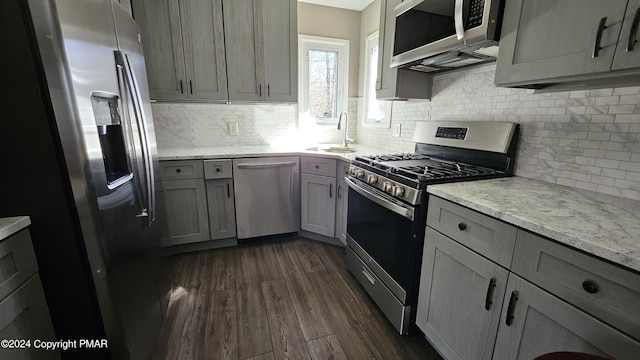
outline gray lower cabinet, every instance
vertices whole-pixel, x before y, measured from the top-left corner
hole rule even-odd
[[[339,239],[342,243],[342,244],[346,246],[347,223],[348,205],[348,194],[349,190],[348,186],[346,182],[343,178],[338,178],[337,181],[336,201],[335,230],[335,237]]]
[[[448,359],[491,359],[495,340],[500,313],[509,271],[481,256],[432,229],[427,227],[420,282],[419,302],[416,323],[443,356]]]
[[[429,206],[417,309],[416,324],[439,352],[447,359],[493,359],[497,360],[530,359],[551,352],[568,351],[581,352],[619,359],[637,359],[640,349],[638,326],[640,319],[640,275],[472,210],[431,195]]]
[[[301,177],[301,229],[330,237],[334,237],[335,229],[336,203],[336,181],[335,177],[323,176],[303,173]]]
[[[380,7],[379,37],[378,60],[378,65],[376,83],[376,98],[384,100],[403,100],[411,98],[424,99],[430,99],[431,95],[432,75],[425,73],[404,69],[399,69],[390,67],[395,28],[395,20],[394,9],[402,0],[380,0]]]
[[[236,237],[236,229],[235,208],[233,182],[232,178],[224,179],[206,179],[206,187],[208,208],[210,235],[210,240],[216,240]]]
[[[597,0],[514,0],[506,2],[495,80],[497,86],[542,87],[558,83],[582,82],[592,80],[605,80],[609,77],[622,76],[631,74],[638,75],[640,66],[639,50],[634,42],[638,31],[638,27],[640,0],[614,0],[605,1]],[[615,70],[634,69],[635,73],[629,72],[616,74]]]
[[[207,208],[207,199],[205,186],[203,160],[182,160],[178,161],[160,161],[160,171],[162,179],[169,231],[169,245],[176,245],[209,240],[209,222]]]
[[[223,0],[229,98],[230,101],[250,101],[297,102],[297,2],[293,0]]]
[[[227,101],[227,87],[222,6],[222,0],[132,0],[134,18],[140,26],[145,55],[151,98],[159,100],[200,100]]]
[[[493,359],[497,360],[532,359],[544,354],[562,351],[582,352],[620,360],[637,359],[640,353],[640,344],[622,333],[512,273],[510,273]]]
[[[204,241],[209,240],[210,236],[209,231],[209,222],[207,210],[207,199],[204,179],[186,179],[184,180],[172,180],[163,182],[164,187],[170,240],[170,245],[176,245]]]
[[[8,348],[4,346],[0,347],[0,359],[61,359],[60,351],[44,350],[36,349],[35,341],[55,341],[56,338],[38,272],[36,260],[28,230],[25,229],[0,241],[0,340],[29,340],[29,346],[21,348]],[[26,345],[20,342],[10,345]]]

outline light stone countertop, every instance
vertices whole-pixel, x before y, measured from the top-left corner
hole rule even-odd
[[[443,198],[543,236],[634,270],[640,271],[640,201],[627,199],[520,177],[506,178],[432,185],[428,186],[429,193]]]
[[[3,240],[32,224],[28,216],[18,216],[16,217],[10,217],[0,218],[0,240]]]
[[[319,149],[330,146],[338,146],[334,144],[320,144],[303,147],[298,146],[284,147],[278,147],[266,145],[250,146],[203,147],[190,147],[158,148],[159,160],[178,160],[201,159],[253,157],[264,156],[296,156],[296,155],[329,157],[349,161],[353,160],[356,156],[367,155],[376,155],[390,153],[394,151],[358,144],[349,144],[349,147],[353,148],[357,151],[350,153],[337,153],[320,150],[316,151],[306,149],[317,146]]]

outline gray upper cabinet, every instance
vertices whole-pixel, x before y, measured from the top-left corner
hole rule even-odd
[[[640,45],[637,41],[640,19],[640,0],[629,0],[622,28],[615,55],[612,70],[621,70],[634,68],[638,68],[640,65]]]
[[[297,3],[293,0],[224,0],[224,12],[226,51],[228,62],[227,71],[228,77],[229,101],[252,101],[293,102],[297,101]]]
[[[178,0],[172,0],[156,1],[152,0],[134,0],[132,4],[135,19],[140,27],[145,56],[151,98],[159,99],[186,100],[187,96],[184,92],[184,82],[186,78],[186,74],[183,51],[183,42],[180,21]]]
[[[380,7],[379,40],[378,65],[376,84],[376,98],[384,100],[403,100],[411,98],[422,99],[430,99],[431,95],[432,76],[430,74],[418,72],[410,70],[391,68],[390,66],[393,47],[395,23],[394,7],[402,2],[400,0],[380,0]]]
[[[603,1],[599,0],[514,0],[506,2],[495,81],[496,85],[538,88],[557,83],[570,83],[610,79],[623,74],[612,72],[612,70],[636,68],[636,74],[640,64],[637,53],[625,51],[630,37],[635,38],[638,20],[636,14],[640,1],[616,0]]]
[[[158,100],[196,100],[223,101],[227,100],[226,68],[224,46],[224,35],[222,13],[222,0],[165,0],[160,2],[152,0],[134,0],[132,4],[134,16],[141,28],[149,81],[151,97]]]

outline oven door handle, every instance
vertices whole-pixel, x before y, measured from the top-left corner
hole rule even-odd
[[[412,208],[407,208],[391,202],[371,192],[364,189],[359,186],[349,178],[344,178],[348,186],[355,191],[366,198],[387,209],[392,211],[413,221],[415,214],[415,210]]]

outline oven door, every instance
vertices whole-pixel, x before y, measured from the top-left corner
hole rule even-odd
[[[413,290],[417,278],[418,264],[423,241],[424,211],[422,207],[416,207],[403,203],[357,179],[349,177],[345,180],[350,188],[347,227],[347,237],[348,245],[361,259],[382,281],[401,303],[406,304],[410,303],[413,296]]]

